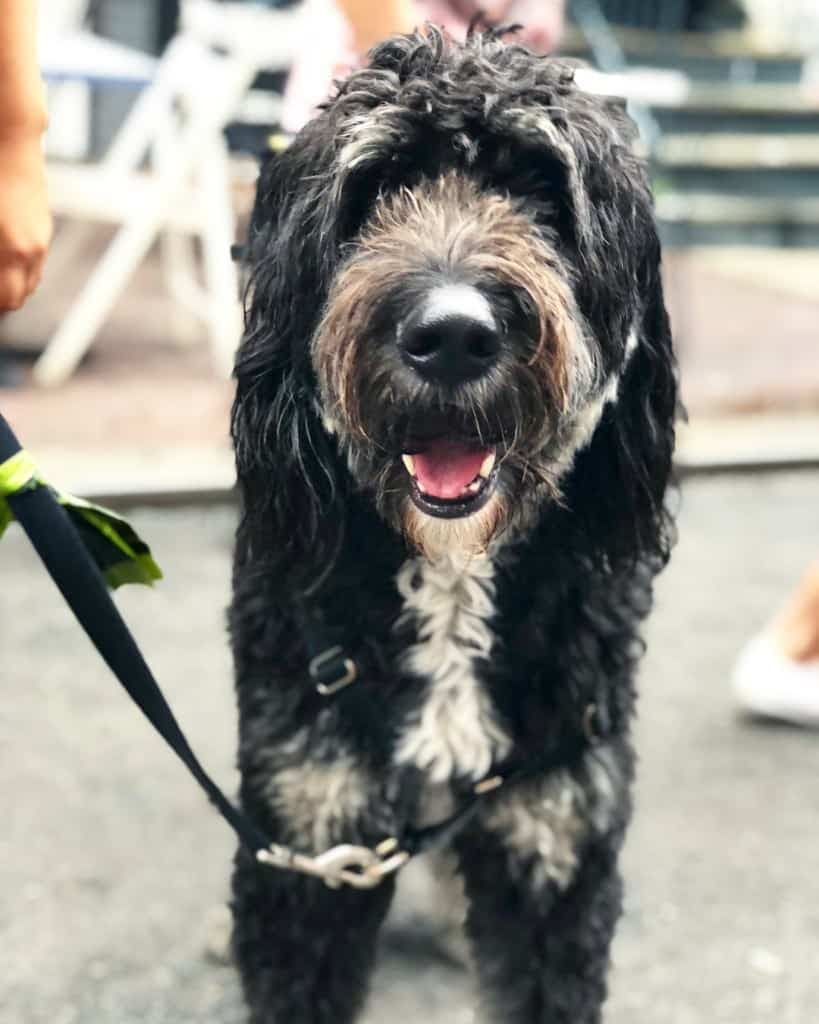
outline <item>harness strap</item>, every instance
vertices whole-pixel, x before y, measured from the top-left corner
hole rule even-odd
[[[373,849],[344,843],[315,857],[303,854],[277,844],[231,803],[197,759],[132,635],[111,598],[104,579],[67,514],[49,487],[27,474],[22,489],[7,488],[5,498],[71,610],[105,662],[141,711],[195,778],[205,794],[257,862],[322,878],[331,888],[346,884],[361,889],[373,888],[419,853],[452,840],[473,818],[483,798],[499,788],[562,765],[577,752],[576,737],[570,749],[554,751],[550,757],[504,768],[476,784],[464,804],[445,820],[422,828],[407,828],[400,837],[388,838]],[[321,696],[331,696],[357,679],[357,666],[341,645],[332,642],[320,611],[300,605],[298,615],[309,657],[309,674]],[[10,427],[0,413],[0,465],[23,450]],[[596,715],[601,734],[609,731],[602,703],[588,706],[582,725],[591,745],[596,738],[589,736],[588,724]]]
[[[495,767],[487,777],[473,785],[470,793],[452,815],[439,822],[418,828],[408,827],[402,835],[399,846],[411,856],[448,844],[471,822],[485,797],[502,788],[506,789],[539,775],[565,768],[578,760],[578,736],[569,737],[546,757],[536,757],[524,762],[516,761]],[[581,754],[593,753],[595,747],[610,735],[611,725],[601,694],[597,702],[588,704],[583,713]]]
[[[308,665],[308,672],[318,691],[324,697],[332,696],[354,682],[358,676],[357,664],[340,643],[336,642],[327,627],[323,616],[319,608],[306,606],[303,602],[297,602],[294,607],[294,614],[298,621],[309,660]]]

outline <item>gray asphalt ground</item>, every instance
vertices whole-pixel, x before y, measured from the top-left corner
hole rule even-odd
[[[737,721],[727,681],[734,652],[782,598],[819,545],[819,478],[805,474],[697,479],[684,486],[677,555],[658,587],[656,611],[649,626],[638,736],[641,759],[636,818],[626,850],[627,911],[617,937],[606,1024],[814,1024],[819,1001],[819,735]],[[0,546],[0,801],[0,1024],[240,1024],[243,1015],[234,971],[207,956],[215,909],[225,900],[232,842],[229,832],[102,667],[15,527]],[[232,512],[218,511],[137,511],[135,518],[166,570],[167,579],[153,591],[127,587],[119,601],[193,743],[215,775],[231,790],[235,721],[223,618],[228,591]],[[470,982],[463,971],[434,957],[386,949],[365,1022],[464,1024],[470,1020]]]

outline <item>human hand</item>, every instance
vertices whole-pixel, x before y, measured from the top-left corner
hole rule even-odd
[[[506,7],[504,15],[509,21],[520,23],[523,27],[520,40],[535,52],[545,54],[552,53],[558,46],[563,35],[565,16],[565,0],[513,0]]]
[[[510,9],[514,4],[516,0],[448,0],[448,5],[456,14],[467,22],[478,16],[487,22],[492,24],[507,20]]]
[[[562,35],[565,15],[565,0],[448,0],[449,6],[468,23],[479,13],[487,23],[495,25],[520,24],[524,27],[519,39],[538,53],[550,53],[556,48]]]
[[[19,308],[39,283],[46,253],[52,232],[52,222],[48,202],[45,169],[39,132],[10,133],[0,139],[0,313]]]
[[[379,41],[394,33],[411,33],[418,23],[417,13],[412,0],[352,0],[339,0],[339,6],[348,22],[352,31],[352,43],[357,54],[363,54]]]

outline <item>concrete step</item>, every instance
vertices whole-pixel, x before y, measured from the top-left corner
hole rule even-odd
[[[819,196],[819,168],[781,168],[761,166],[731,167],[700,167],[688,165],[680,166],[660,164],[655,166],[654,180],[656,192],[670,192],[686,194],[714,194],[726,196],[742,196],[756,202],[810,199]]]
[[[645,62],[653,53],[672,54],[699,59],[716,58],[749,59],[761,62],[771,60],[803,60],[813,53],[812,39],[795,40],[771,31],[761,32],[750,27],[742,30],[659,32],[647,29],[613,26],[613,33],[625,55],[638,62]],[[575,25],[568,25],[561,46],[561,54],[587,54],[589,50],[584,33]]]
[[[765,197],[721,193],[713,191],[693,192],[664,191],[660,186],[656,193],[656,207],[664,244],[678,246],[705,245],[757,245],[790,247],[819,246],[819,196]]]
[[[700,415],[679,426],[677,436],[676,465],[680,473],[706,472],[794,467],[819,468],[819,414],[807,411],[786,413],[771,412],[740,415]]]
[[[150,452],[140,445],[108,449],[56,446],[38,448],[38,466],[45,477],[67,491],[118,509],[144,505],[177,505],[200,506],[235,501],[235,474],[232,454],[226,447],[204,446],[168,447]],[[807,465],[819,467],[819,413],[787,413],[694,415],[689,423],[679,425],[676,461],[679,470],[686,474],[724,469]]]
[[[729,224],[681,222],[677,223],[660,222],[659,229],[660,238],[665,249],[687,249],[693,247],[704,249],[729,245],[750,248],[761,248],[780,247],[789,251],[811,250],[819,246],[819,225],[767,224],[740,223]]]
[[[717,132],[756,135],[789,135],[812,134],[819,131],[819,108],[813,110],[808,105],[800,109],[778,110],[774,109],[753,111],[746,108],[724,109],[710,109],[706,106],[690,106],[685,104],[676,108],[653,106],[654,115],[662,130],[667,133],[704,133]]]
[[[651,102],[654,114],[663,132],[675,134],[689,133],[702,134],[709,133],[782,136],[819,134],[819,84],[787,85],[767,83],[694,83],[674,102]]]
[[[756,197],[709,192],[689,193],[664,193],[660,191],[656,198],[657,210],[660,217],[667,221],[679,221],[688,220],[723,224],[744,223],[772,224],[787,223],[819,225],[819,197],[770,199],[762,200]]]
[[[785,133],[767,134],[714,132],[710,133],[673,133],[660,138],[656,155],[655,185],[658,191],[747,197],[760,202],[809,199],[819,196],[819,133],[793,135]]]
[[[778,119],[782,124],[779,133],[790,132],[790,121],[794,120],[814,132],[819,131],[819,83],[804,83],[799,86],[756,82],[688,82],[683,78],[674,90],[668,89],[650,100],[650,105],[666,128],[672,128],[675,117],[705,124],[706,128],[689,127],[689,130],[719,129],[728,132],[744,131],[755,134],[759,128],[747,119],[755,119],[769,131],[776,131]],[[727,120],[745,126],[740,128],[728,127],[722,123]]]
[[[795,88],[792,84],[757,82],[694,82],[685,101],[685,107],[690,110],[706,110],[721,114],[744,114],[805,115],[814,117],[814,126],[819,125],[819,84],[805,85]]]
[[[803,47],[786,40],[751,31],[735,31],[665,33],[633,28],[614,28],[614,34],[629,64],[653,64],[686,72],[693,80],[756,80],[762,82],[796,82],[800,79],[805,59],[811,55],[808,42]],[[593,61],[593,54],[582,32],[575,27],[569,27],[560,50],[563,55]]]
[[[774,305],[788,304],[793,314],[793,306],[806,302],[819,306],[819,249],[788,250],[780,248],[768,249],[757,247],[711,247],[691,250],[682,259],[674,262],[673,272],[684,276],[686,270],[696,267],[698,273],[709,279],[717,277],[751,289],[754,294],[769,294]],[[819,345],[816,345],[811,365],[815,393],[819,398]],[[819,454],[819,430],[814,439]],[[793,404],[808,404],[803,397],[802,401]],[[790,350],[790,356],[794,355],[795,348]],[[759,379],[766,379],[763,371]],[[819,417],[819,403],[815,409]]]
[[[711,133],[696,132],[668,134],[661,139],[656,155],[659,162],[666,167],[683,168],[697,167],[702,168],[750,170],[764,169],[787,170],[819,168],[819,133],[770,133],[763,136],[752,132],[732,132],[716,131]]]

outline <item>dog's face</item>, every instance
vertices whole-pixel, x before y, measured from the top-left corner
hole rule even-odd
[[[260,235],[265,246],[249,319],[251,348],[254,326],[302,333],[289,339],[290,357],[302,362],[301,388],[359,490],[369,495],[385,519],[428,554],[459,548],[472,551],[533,522],[544,503],[561,500],[562,483],[617,393],[636,348],[652,346],[645,320],[656,300],[658,251],[645,175],[631,152],[632,126],[619,107],[583,93],[574,83],[571,68],[483,35],[457,46],[432,30],[428,36],[396,37],[375,50],[367,67],[353,74],[321,115],[305,129],[283,159],[286,188],[262,181],[256,213],[277,218],[278,236]],[[273,259],[302,261],[287,274],[311,314],[293,311],[296,295],[281,296]],[[297,244],[275,255],[268,246],[282,244],[284,231],[302,233]]]
[[[568,270],[562,263],[557,235],[545,212],[548,197],[513,193],[494,179],[492,161],[482,169],[475,156],[464,164],[390,183],[373,167],[360,187],[374,190],[364,218],[339,267],[311,349],[326,423],[338,436],[357,484],[371,491],[381,511],[422,549],[457,547],[482,548],[508,524],[525,518],[554,488],[560,446],[554,441],[595,393],[602,362],[577,307]],[[384,124],[374,120],[370,133],[360,124],[341,161],[354,164],[363,144],[372,152],[372,129],[380,133]],[[388,176],[391,152],[380,154]],[[424,142],[419,136],[409,142],[416,151]],[[478,137],[468,143],[479,150]]]

